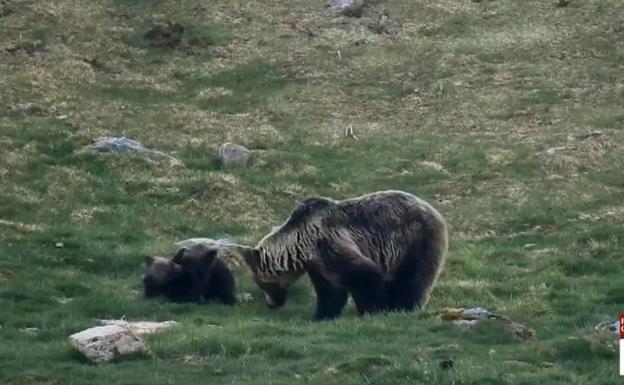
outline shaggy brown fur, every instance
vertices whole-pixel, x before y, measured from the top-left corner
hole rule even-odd
[[[233,251],[239,252],[252,270],[256,283],[265,291],[270,306],[279,307],[284,304],[289,287],[307,271],[317,294],[316,320],[339,317],[350,293],[360,314],[389,310],[411,310],[422,307],[427,303],[430,292],[443,266],[448,247],[446,223],[440,214],[428,203],[410,194],[399,191],[382,191],[340,201],[324,198],[311,198],[302,202],[283,225],[276,228],[253,248],[235,245]]]

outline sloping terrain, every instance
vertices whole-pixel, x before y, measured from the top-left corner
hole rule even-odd
[[[332,15],[321,0],[248,0],[180,1],[0,0],[0,382],[4,384],[193,384],[363,384],[618,384],[616,336],[593,331],[595,325],[624,311],[623,265],[624,227],[624,3],[620,0],[573,0],[565,7],[555,1],[375,0],[359,19]],[[316,194],[338,199],[384,189],[403,189],[432,202],[449,221],[451,240],[449,259],[426,312],[359,318],[350,304],[340,321],[310,323],[315,300],[307,279],[300,281],[284,309],[269,311],[244,268],[236,271],[241,291],[252,293],[257,300],[237,307],[179,305],[138,299],[143,254],[174,252],[173,241],[198,236],[230,236],[251,245],[282,221],[299,200]],[[97,318],[176,320],[182,325],[172,332],[148,338],[153,357],[97,366],[88,364],[67,345],[67,335],[95,324]],[[433,315],[439,308],[481,306],[504,314],[536,330],[536,340],[520,341],[491,321],[466,331]],[[133,156],[91,153],[82,149],[101,136],[126,136],[181,159],[182,167]],[[246,169],[226,171],[215,160],[216,147],[227,140],[260,150]],[[390,19],[386,26],[377,21],[384,11]],[[344,135],[350,124],[357,139]]]

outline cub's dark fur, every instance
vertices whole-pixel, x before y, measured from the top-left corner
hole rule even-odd
[[[431,289],[443,267],[448,246],[446,223],[442,216],[428,203],[410,194],[399,191],[382,191],[340,201],[324,198],[307,199],[294,209],[289,219],[281,226],[276,228],[255,247],[235,246],[231,250],[240,253],[253,272],[255,282],[264,290],[271,308],[284,305],[289,287],[303,274],[308,273],[317,295],[316,320],[339,317],[350,293],[360,314],[391,310],[407,311],[422,307],[427,303]]]
[[[172,260],[180,265],[185,273],[189,275],[192,283],[192,296],[199,302],[205,301],[218,300],[225,304],[232,305],[236,302],[235,289],[235,280],[231,272],[226,263],[222,259],[218,258],[218,249],[199,244],[187,249],[181,250]]]
[[[218,252],[216,248],[212,248],[201,245],[196,245],[189,249],[182,249],[171,259],[160,257],[145,257],[145,274],[143,280],[145,297],[151,298],[161,295],[174,302],[194,302],[201,303],[216,300],[228,305],[236,303],[234,278],[226,263],[217,257]]]
[[[176,264],[170,259],[158,256],[149,256],[145,257],[143,283],[144,297],[149,298],[163,296],[171,301],[179,303],[192,301],[192,290],[191,281],[187,274],[184,273],[180,265]]]

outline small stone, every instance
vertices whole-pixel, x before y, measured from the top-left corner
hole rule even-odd
[[[540,363],[539,362],[538,366],[544,368],[550,368],[554,367],[554,363],[553,362],[545,361]]]
[[[39,332],[39,328],[35,327],[28,327],[19,329],[22,333],[32,336],[36,336]]]
[[[217,153],[219,158],[221,162],[225,168],[237,168],[246,167],[248,162],[251,155],[251,151],[245,147],[240,145],[235,144],[230,142],[226,142],[220,146]]]
[[[550,156],[554,155],[559,152],[570,149],[570,147],[568,146],[558,146],[547,149],[545,152],[546,155],[550,155]]]
[[[379,34],[396,35],[397,31],[393,24],[392,20],[391,20],[388,12],[384,11],[373,21],[369,24],[369,28],[373,31]]]
[[[250,293],[246,292],[239,294],[239,301],[243,303],[251,302],[254,300],[254,296]]]
[[[605,134],[601,131],[597,130],[585,134],[581,134],[576,136],[576,140],[580,140],[580,141],[589,139],[596,138],[603,136]]]
[[[73,302],[73,298],[63,297],[53,297],[55,301],[59,303],[60,304],[66,304],[71,302],[72,300]]]
[[[616,321],[605,321],[600,323],[593,328],[597,331],[607,331],[612,333],[616,335],[619,335],[619,320],[614,320]]]
[[[523,341],[530,340],[534,340],[536,337],[536,332],[532,329],[522,324],[515,322],[511,321],[507,321],[507,326],[509,330],[513,333],[516,338]]]

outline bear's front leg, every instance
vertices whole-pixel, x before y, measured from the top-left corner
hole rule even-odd
[[[333,319],[340,316],[348,298],[348,293],[346,289],[334,285],[331,281],[326,278],[322,267],[317,265],[310,265],[307,269],[308,274],[315,290],[317,298],[316,310],[313,319],[316,321]]]

